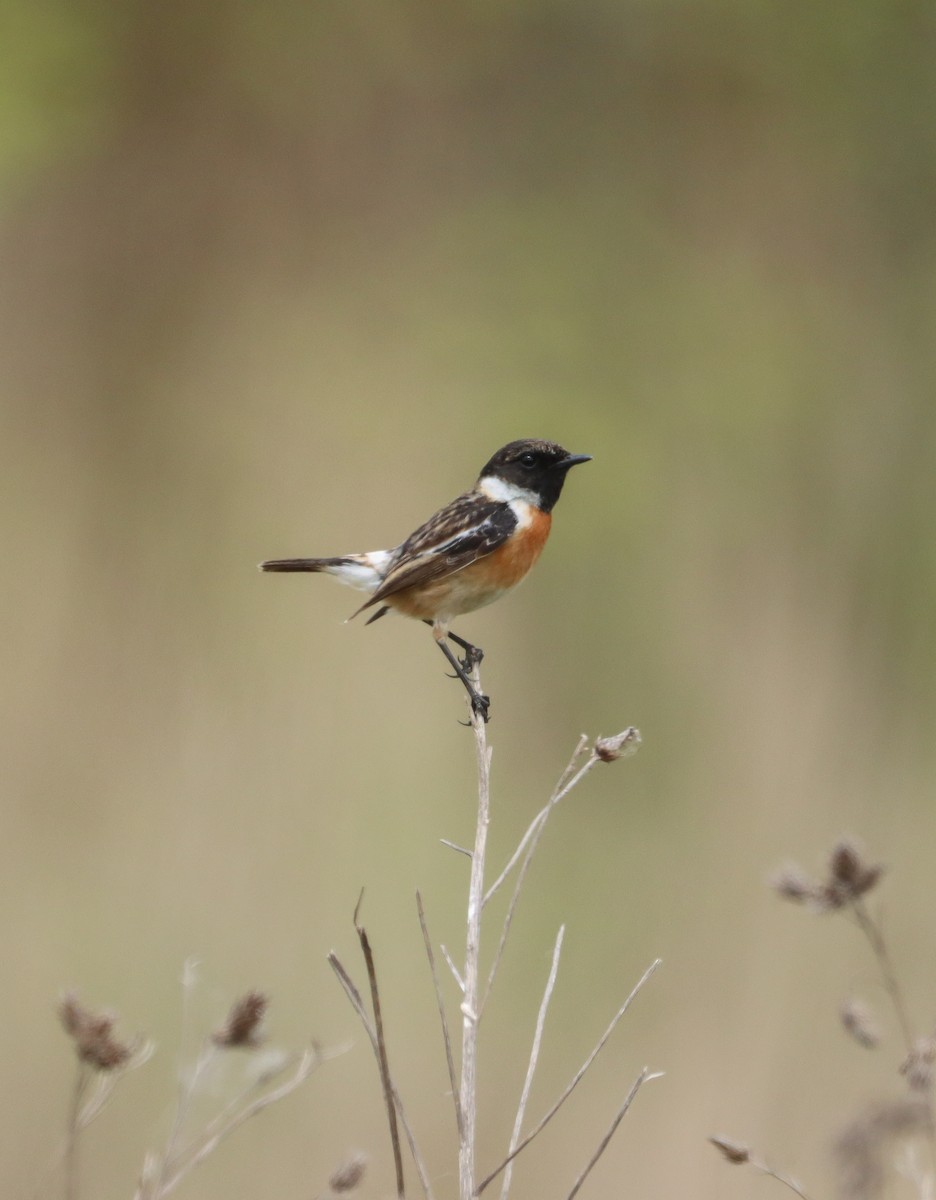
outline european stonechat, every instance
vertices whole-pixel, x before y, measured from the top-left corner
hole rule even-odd
[[[352,616],[376,606],[368,624],[385,615],[391,609],[431,625],[434,638],[468,692],[473,711],[487,721],[490,701],[474,687],[468,673],[481,661],[482,651],[449,631],[454,618],[493,602],[520,582],[536,562],[548,538],[554,508],[571,467],[590,460],[591,455],[571,454],[554,442],[527,438],[509,443],[494,454],[482,470],[474,487],[435,513],[396,548],[335,557],[270,560],[260,564],[261,570],[272,572],[319,572],[333,575],[346,584],[369,593],[369,598]],[[445,639],[453,640],[465,653],[464,661],[456,658]]]

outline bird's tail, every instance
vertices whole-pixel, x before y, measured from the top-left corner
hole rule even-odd
[[[270,560],[260,563],[260,569],[265,572],[301,572],[324,573],[334,576],[344,583],[356,589],[371,593],[375,592],[382,581],[391,553],[386,551],[376,551],[365,554],[323,558],[301,558]]]
[[[295,558],[263,561],[260,565],[260,570],[267,572],[326,572],[333,571],[345,564],[348,560],[338,557],[331,558]]]

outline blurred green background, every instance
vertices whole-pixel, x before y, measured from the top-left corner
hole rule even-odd
[[[482,1045],[482,1164],[497,1161],[507,1137],[556,927],[567,922],[566,948],[530,1117],[543,1111],[653,956],[665,960],[586,1085],[517,1168],[515,1195],[564,1196],[641,1065],[668,1072],[643,1093],[590,1183],[590,1195],[741,1197],[772,1186],[720,1161],[704,1138],[718,1131],[748,1140],[823,1196],[833,1187],[829,1140],[866,1099],[899,1094],[897,1037],[875,1056],[850,1045],[836,1024],[838,999],[853,988],[887,1011],[859,936],[839,917],[808,920],[763,886],[768,871],[789,856],[815,867],[840,833],[857,834],[891,868],[881,893],[886,928],[921,1031],[932,1026],[936,511],[936,18],[932,6],[888,0],[576,0],[124,3],[4,1],[0,14],[0,446],[4,558],[2,927],[3,1194],[30,1196],[59,1143],[74,1064],[53,1007],[65,985],[155,1037],[161,1050],[90,1132],[82,1154],[87,1195],[130,1195],[144,1151],[164,1133],[177,1062],[180,972],[189,955],[202,961],[196,1016],[211,1025],[248,986],[270,992],[273,1043],[356,1040],[353,1051],[218,1152],[178,1195],[312,1197],[347,1149],[375,1156],[366,1195],[388,1195],[392,1180],[374,1064],[323,956],[334,946],[360,977],[350,916],[360,887],[382,974],[392,1057],[442,1197],[456,1193],[443,1061],[412,897],[422,887],[434,936],[458,949],[467,863],[438,844],[472,837],[473,751],[460,697],[425,629],[411,622],[342,625],[357,599],[325,579],[259,576],[260,558],[390,546],[471,480],[494,448],[517,436],[547,436],[595,459],[569,479],[544,560],[520,593],[458,626],[486,649],[494,750],[493,862],[500,862],[547,795],[579,736],[639,725],[646,744],[636,759],[598,770],[556,815],[529,883]]]

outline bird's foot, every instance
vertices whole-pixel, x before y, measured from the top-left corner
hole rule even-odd
[[[471,708],[473,716],[481,718],[485,724],[489,722],[490,716],[490,697],[470,689],[469,693]],[[471,727],[472,721],[458,722],[467,727]]]
[[[464,646],[464,656],[461,660],[461,664],[466,673],[470,673],[474,668],[480,666],[484,658],[484,653],[481,648],[465,643]]]

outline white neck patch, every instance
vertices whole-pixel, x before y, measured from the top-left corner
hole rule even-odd
[[[504,480],[496,476],[486,476],[479,480],[478,489],[492,501],[512,504],[516,501],[539,507],[540,499],[538,494],[521,486]]]

